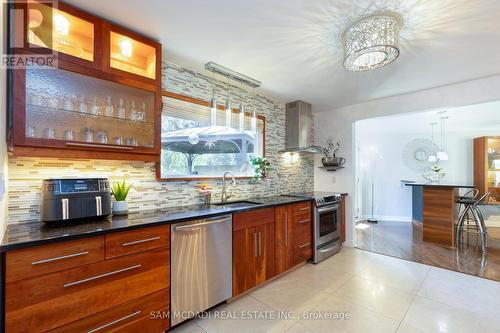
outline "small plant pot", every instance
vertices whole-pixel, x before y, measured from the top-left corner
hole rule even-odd
[[[114,201],[112,205],[112,211],[113,215],[119,216],[122,215],[127,215],[128,211],[128,202],[126,201]]]

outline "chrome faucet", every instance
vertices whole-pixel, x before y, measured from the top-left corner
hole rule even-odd
[[[222,203],[226,203],[228,198],[229,198],[233,195],[227,193],[226,176],[229,175],[231,176],[231,182],[233,187],[236,187],[236,181],[233,175],[230,171],[226,171],[223,175],[222,180],[222,188],[221,201]]]

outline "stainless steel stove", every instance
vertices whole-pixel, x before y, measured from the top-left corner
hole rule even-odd
[[[306,197],[314,200],[313,223],[313,257],[312,262],[316,264],[330,256],[340,251],[341,246],[340,231],[340,213],[339,204],[342,198],[342,194],[335,192],[304,192],[302,193],[293,193],[285,195],[291,197]]]

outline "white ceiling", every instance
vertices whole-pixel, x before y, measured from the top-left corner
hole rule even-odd
[[[375,135],[379,133],[431,133],[432,128],[430,123],[437,123],[433,130],[436,135],[440,129],[440,112],[446,110],[446,116],[449,117],[445,120],[446,132],[475,132],[492,131],[497,132],[500,127],[500,102],[489,102],[480,104],[441,110],[437,110],[391,116],[381,117],[362,120],[356,123],[356,128],[359,134],[364,134]]]
[[[312,103],[314,111],[323,111],[368,100],[449,84],[500,73],[500,0],[256,0],[240,1],[232,0],[98,0],[67,0],[72,4],[158,39],[162,42],[166,59],[199,71],[207,61],[213,61],[262,81],[262,92],[285,101],[300,99]],[[356,73],[345,71],[342,66],[342,50],[338,37],[342,29],[355,18],[379,10],[392,10],[400,13],[405,21],[401,41],[401,56],[395,63],[372,72]]]

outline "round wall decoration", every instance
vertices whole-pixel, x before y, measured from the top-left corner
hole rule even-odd
[[[409,168],[418,171],[423,171],[433,163],[428,161],[429,156],[435,154],[439,150],[439,146],[436,143],[429,139],[414,139],[406,144],[403,150],[403,154],[402,155],[404,164]]]

